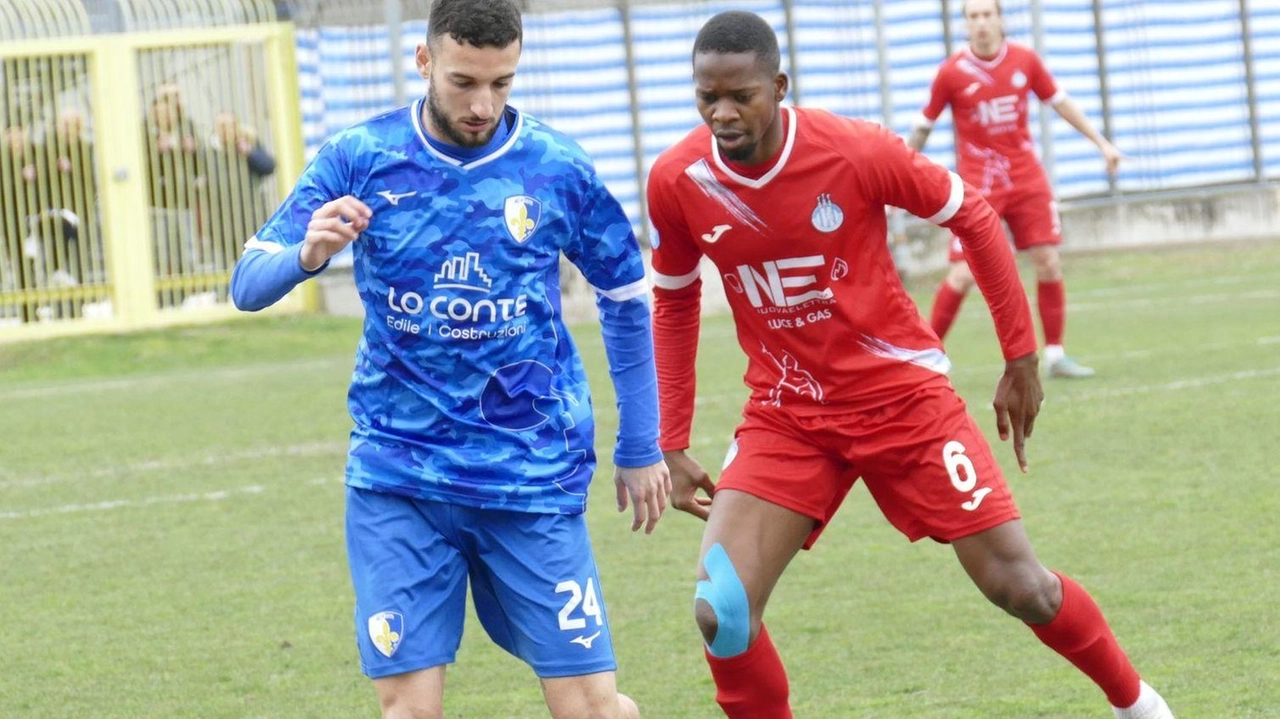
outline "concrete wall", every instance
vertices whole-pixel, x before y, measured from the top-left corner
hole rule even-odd
[[[1203,188],[1176,193],[1066,202],[1061,208],[1064,238],[1063,253],[1165,246],[1195,243],[1267,239],[1280,241],[1280,185],[1251,185]],[[898,251],[898,261],[905,274],[916,275],[943,270],[946,264],[947,232],[921,221],[908,225],[908,243]],[[325,311],[340,315],[359,315],[363,312],[355,292],[349,268],[332,268],[319,278]],[[595,318],[594,298],[584,278],[565,262],[564,310],[571,322]],[[720,275],[708,261],[703,260],[704,313],[726,310]]]
[[[1064,254],[1085,251],[1101,251],[1212,242],[1269,239],[1280,240],[1280,185],[1252,185],[1209,187],[1173,192],[1070,201],[1060,205],[1064,241],[1061,249]],[[897,258],[905,273],[913,275],[942,270],[946,265],[947,232],[922,222],[914,222],[908,228],[909,243]]]

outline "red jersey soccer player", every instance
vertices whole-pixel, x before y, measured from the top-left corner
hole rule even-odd
[[[997,217],[978,192],[877,125],[807,109],[780,107],[789,81],[779,70],[778,41],[769,25],[752,13],[728,12],[714,16],[699,32],[692,53],[697,106],[705,123],[660,157],[650,172],[648,195],[654,227],[655,344],[662,418],[661,443],[673,480],[672,505],[706,519],[695,608],[720,706],[731,719],[791,718],[785,669],[761,621],[770,593],[794,554],[815,541],[857,479],[862,479],[887,519],[912,540],[928,537],[952,544],[959,560],[981,591],[1097,683],[1123,719],[1172,717],[1162,699],[1138,677],[1093,600],[1079,585],[1039,564],[990,447],[946,377],[949,361],[897,277],[886,243],[885,206],[898,206],[949,228],[964,240],[975,278],[990,305],[1007,365],[994,401],[1001,439],[1012,437],[1017,460],[1025,471],[1024,439],[1030,435],[1042,397],[1030,309]],[[750,360],[745,378],[751,394],[717,487],[687,451],[693,412],[701,285],[699,266],[706,255],[722,275],[741,346]]]
[[[1005,41],[999,0],[966,0],[963,7],[971,44],[943,62],[932,85],[931,98],[907,143],[917,151],[923,148],[934,123],[947,105],[951,104],[957,140],[957,171],[968,182],[978,188],[1010,227],[1016,248],[1030,253],[1037,274],[1037,303],[1045,339],[1045,359],[1051,377],[1078,378],[1093,376],[1094,370],[1077,363],[1064,353],[1065,293],[1057,245],[1061,242],[1060,224],[1050,185],[1038,159],[1027,125],[1029,93],[1052,106],[1062,117],[1099,147],[1110,173],[1115,173],[1122,155],[1107,139],[1101,136],[1076,103],[1059,88],[1032,49]],[[940,339],[946,336],[974,279],[965,262],[959,238],[953,236],[949,255],[950,267],[935,296],[930,323]]]

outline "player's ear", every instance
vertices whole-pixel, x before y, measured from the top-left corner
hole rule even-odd
[[[419,74],[424,80],[429,79],[431,58],[429,47],[425,44],[418,44],[415,53],[415,61]]]
[[[789,88],[789,78],[786,73],[780,72],[774,77],[775,95],[775,102],[781,102],[785,97]]]

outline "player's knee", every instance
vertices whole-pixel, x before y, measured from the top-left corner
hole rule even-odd
[[[414,697],[395,694],[390,696],[384,695],[380,696],[383,719],[443,719],[443,707],[438,705],[434,706],[416,701]]]
[[[554,719],[639,719],[640,715],[638,707],[635,702],[625,695],[620,693],[604,696],[599,695],[590,697],[584,702],[569,708],[563,707],[552,708],[552,715]]]
[[[383,719],[444,719],[443,703],[440,697],[427,688],[424,678],[418,675],[399,675],[381,680],[375,680],[375,687],[382,713]]]
[[[640,719],[640,711],[636,702],[626,695],[619,693],[618,698],[621,719]]]
[[[703,560],[703,566],[710,579],[699,581],[695,599],[695,617],[709,651],[713,656],[724,658],[739,655],[748,649],[751,631],[751,612],[745,589],[723,546],[717,543],[710,548]]]
[[[975,282],[971,271],[966,263],[962,262],[951,264],[946,279],[946,283],[954,290],[962,294],[967,292],[974,286]]]
[[[1051,621],[1057,613],[1060,603],[1060,595],[1056,578],[1044,568],[1038,566],[1007,572],[983,589],[988,598],[1007,613],[1025,622],[1039,624]]]
[[[1055,247],[1049,245],[1035,247],[1031,253],[1038,280],[1043,281],[1055,281],[1061,278],[1061,258]]]
[[[700,597],[695,598],[695,620],[702,635],[705,643],[710,644],[715,638],[718,628],[718,621],[716,613],[709,603]]]

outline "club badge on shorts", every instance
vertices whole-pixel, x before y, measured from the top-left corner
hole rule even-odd
[[[504,207],[505,225],[511,237],[518,243],[522,243],[530,237],[536,229],[541,216],[541,203],[536,199],[526,195],[519,195],[506,198]]]
[[[403,616],[397,612],[383,611],[370,616],[367,623],[369,636],[375,648],[386,657],[391,657],[399,647],[403,636]]]

